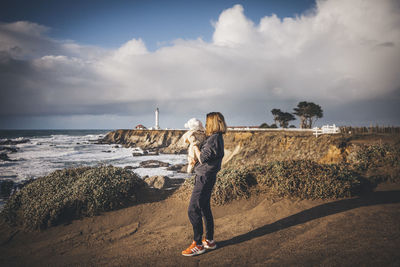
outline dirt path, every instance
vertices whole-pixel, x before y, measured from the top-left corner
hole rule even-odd
[[[305,265],[376,266],[400,266],[400,185],[381,185],[374,193],[359,198],[330,201],[293,200],[283,199],[276,201],[265,199],[261,196],[234,202],[225,206],[213,207],[216,231],[216,239],[220,248],[197,257],[183,257],[180,253],[192,242],[192,231],[186,214],[187,202],[174,198],[139,205],[108,213],[92,218],[87,218],[36,233],[28,233],[12,230],[2,224],[0,234],[0,266],[64,266],[68,265],[95,266],[202,266],[230,265],[243,266]]]

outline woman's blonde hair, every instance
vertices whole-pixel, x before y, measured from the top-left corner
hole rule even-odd
[[[206,117],[206,135],[209,136],[215,133],[226,133],[226,125],[224,117],[220,112],[210,112],[212,113],[208,113]]]

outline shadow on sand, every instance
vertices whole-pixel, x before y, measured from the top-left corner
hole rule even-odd
[[[260,237],[283,229],[298,225],[320,218],[354,209],[360,207],[377,205],[381,204],[400,203],[400,191],[377,191],[379,192],[374,192],[367,195],[352,199],[346,199],[328,203],[311,208],[269,224],[263,226],[244,234],[236,236],[230,239],[218,242],[219,248],[248,241],[254,238]]]

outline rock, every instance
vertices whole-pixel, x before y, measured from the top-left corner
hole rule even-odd
[[[146,156],[148,152],[147,151],[143,151],[143,153],[141,152],[134,152],[131,154],[135,157],[140,156]]]
[[[139,168],[136,166],[137,167],[132,166],[125,166],[124,169],[129,170]]]
[[[135,157],[136,156],[148,156],[159,155],[159,151],[157,150],[151,150],[153,151],[148,150],[144,150],[142,154],[142,152],[134,152],[131,154]]]
[[[159,155],[159,153],[158,149],[153,149],[155,150],[147,150],[147,155]]]
[[[186,164],[176,164],[174,165],[173,165],[167,168],[167,170],[173,171],[177,171],[180,172],[185,165]]]
[[[0,153],[0,160],[7,161],[14,161],[12,160],[11,160],[5,152],[1,152],[3,153]]]
[[[163,162],[162,161],[154,160],[145,160],[147,161],[142,161],[139,166],[142,168],[152,168],[167,167],[171,164]]]
[[[10,195],[14,187],[15,183],[11,180],[3,180],[1,181],[0,182],[0,197],[4,198],[8,198]]]
[[[140,148],[143,150],[150,150],[149,154],[153,155],[157,155],[159,153],[153,150],[158,150],[162,153],[176,153],[175,145],[186,131],[187,130],[162,130],[158,131],[146,130],[118,130],[107,133],[105,137],[97,141],[100,143],[107,144],[119,144],[128,147],[132,147]],[[167,149],[168,152],[163,151]]]
[[[115,145],[115,146],[112,147],[114,148],[120,148],[120,146],[119,145]]]
[[[181,169],[179,172],[183,173],[187,173],[187,170],[188,164],[185,164]]]
[[[4,141],[0,141],[0,145],[13,145],[27,143],[31,141],[29,139],[13,140],[8,139]]]
[[[149,177],[144,180],[150,187],[153,187],[158,189],[162,189],[168,187],[170,184],[170,178],[166,176],[151,176],[153,177]]]
[[[13,153],[17,152],[17,148],[13,147],[0,147],[0,151],[8,151]]]
[[[109,150],[105,150],[107,151],[103,151],[101,152],[107,153],[111,153],[113,151]]]

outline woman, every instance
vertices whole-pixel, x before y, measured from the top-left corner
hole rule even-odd
[[[202,147],[200,152],[198,147],[194,147],[198,154],[200,154],[199,161],[196,165],[194,170],[196,175],[195,182],[190,201],[188,211],[189,219],[193,227],[194,237],[194,241],[186,250],[182,251],[182,255],[187,256],[192,256],[204,253],[206,249],[216,249],[216,244],[213,239],[214,231],[214,224],[210,204],[210,199],[213,187],[216,181],[217,172],[221,169],[221,164],[224,153],[224,143],[222,135],[226,132],[226,124],[223,115],[218,112],[212,112],[207,114],[206,119],[206,131],[207,139]],[[202,240],[203,230],[203,216],[206,230],[206,236]]]

